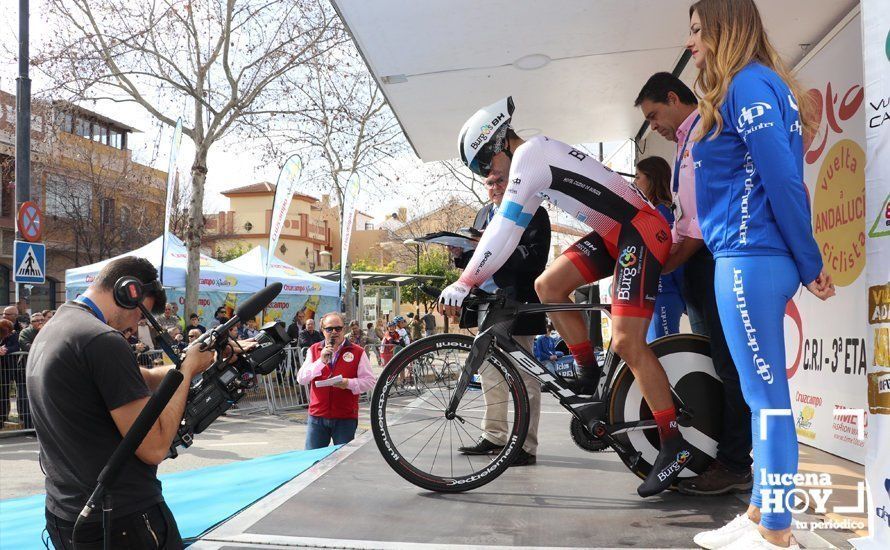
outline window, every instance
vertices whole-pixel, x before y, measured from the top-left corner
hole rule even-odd
[[[101,223],[104,225],[112,225],[115,220],[115,199],[111,198],[104,198],[101,202],[100,210],[101,218]]]
[[[10,269],[6,266],[0,264],[0,299],[6,304],[10,304],[14,303],[13,299],[10,296]]]
[[[77,118],[75,122],[74,129],[73,133],[79,136],[89,139],[90,137],[90,126],[91,126],[89,121],[81,118]]]
[[[42,311],[48,309],[55,309],[57,306],[57,299],[58,281],[51,277],[46,277],[46,283],[42,285],[34,285],[30,292],[30,296],[29,301],[32,312]]]
[[[107,144],[107,135],[108,131],[107,127],[97,123],[92,123],[92,130],[91,139],[94,141]]]
[[[129,225],[131,217],[131,212],[129,208],[123,205],[120,209],[120,221],[122,227],[126,227]]]
[[[53,174],[48,176],[46,186],[46,197],[45,212],[50,215],[66,218],[92,219],[92,190],[88,183],[67,180],[62,176]]]
[[[373,222],[365,222],[364,227],[365,230],[372,230],[374,229],[374,225]]]
[[[109,129],[109,140],[108,145],[122,150],[122,131],[115,129]]]

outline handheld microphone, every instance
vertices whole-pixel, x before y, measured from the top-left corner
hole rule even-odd
[[[220,339],[226,339],[230,328],[234,326],[243,319],[249,319],[254,317],[268,305],[282,291],[282,283],[276,282],[267,286],[251,296],[238,306],[232,318],[218,326],[210,330],[197,339],[191,345],[199,345],[204,349],[215,346]]]
[[[333,346],[334,348],[334,339],[333,334],[326,334],[326,346],[331,347],[332,353],[329,359],[328,365],[333,370],[334,357],[333,352],[334,354]]]
[[[81,518],[86,519],[98,504],[107,488],[113,485],[124,463],[135,451],[142,442],[184,379],[182,372],[172,368],[167,373],[156,391],[148,401],[98,476],[97,485],[80,514]]]

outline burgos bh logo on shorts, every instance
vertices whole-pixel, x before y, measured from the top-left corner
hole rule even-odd
[[[635,247],[631,246],[626,247],[619,258],[619,262],[622,267],[626,268],[635,265],[637,258],[635,254]]]

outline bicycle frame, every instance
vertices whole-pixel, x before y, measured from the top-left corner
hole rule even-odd
[[[648,420],[609,425],[606,423],[613,382],[623,361],[609,349],[602,366],[605,374],[602,378],[596,394],[592,396],[579,395],[569,388],[564,378],[545,369],[532,354],[521,346],[511,337],[516,320],[523,315],[564,311],[601,311],[610,316],[612,306],[597,304],[524,304],[508,300],[504,295],[484,295],[479,300],[480,326],[472,347],[446,411],[446,418],[454,419],[458,407],[472,377],[482,365],[492,344],[505,353],[516,368],[525,372],[541,383],[541,389],[550,393],[592,434],[602,439],[624,454],[631,455],[613,436],[624,432],[641,429],[655,429],[655,420]],[[683,414],[682,402],[672,388],[672,395],[682,404],[678,411],[678,417]]]

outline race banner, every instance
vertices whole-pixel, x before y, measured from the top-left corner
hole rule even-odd
[[[837,295],[824,303],[802,287],[786,307],[785,325],[787,366],[793,414],[798,441],[859,463],[865,463],[865,440],[872,425],[862,411],[866,406],[866,330],[862,320],[866,307],[867,286],[866,282],[865,141],[865,108],[862,69],[860,15],[854,10],[808,54],[796,69],[796,75],[815,102],[818,130],[811,139],[805,139],[804,176],[811,207],[813,232],[821,253],[824,267],[836,285]]]
[[[164,280],[164,258],[166,255],[168,238],[170,231],[170,227],[174,205],[173,202],[175,191],[175,187],[178,181],[178,169],[177,165],[182,136],[182,118],[180,117],[177,121],[173,134],[168,162],[165,211],[160,278],[162,284]]]
[[[289,326],[297,312],[302,311],[306,319],[319,318],[326,313],[337,310],[338,297],[314,295],[279,294],[257,318],[258,324],[280,321]],[[247,293],[217,292],[199,292],[197,313],[202,325],[209,328],[213,325],[215,312],[221,307],[226,311],[226,317],[231,316],[236,309],[239,303],[253,294]],[[180,304],[180,311],[183,311],[185,295],[181,289],[167,289],[167,294],[169,301]]]
[[[270,262],[275,255],[275,250],[285,222],[286,217],[302,171],[302,163],[299,155],[292,155],[285,162],[278,176],[273,204],[269,235],[267,263],[264,267],[264,273],[268,272]]]
[[[863,0],[861,4],[865,98],[864,103],[864,127],[866,139],[865,189],[867,230],[867,319],[862,323],[866,328],[868,366],[867,373],[868,436],[865,455],[865,474],[870,498],[868,504],[869,537],[849,541],[858,549],[890,549],[890,204],[890,70],[890,7],[885,0]]]
[[[355,217],[357,201],[358,196],[360,192],[360,178],[357,173],[353,173],[348,180],[343,195],[342,225],[341,230],[340,280],[341,290],[341,296],[346,296],[346,268],[348,260],[349,245]]]

